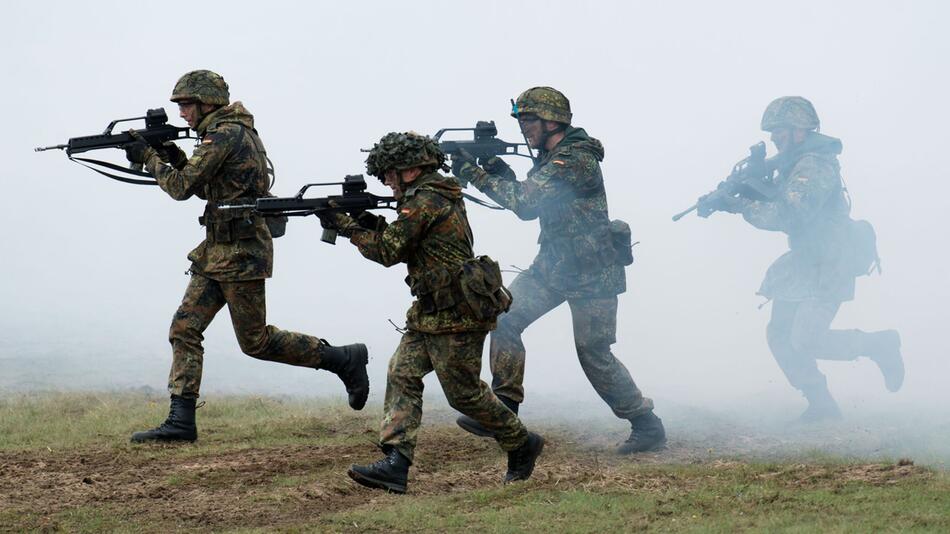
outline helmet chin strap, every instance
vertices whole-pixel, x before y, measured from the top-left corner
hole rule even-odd
[[[558,123],[554,121],[549,121],[541,118],[541,137],[539,150],[547,151],[548,149],[546,145],[551,136],[564,130],[565,128],[562,123]],[[546,125],[553,122],[559,126],[552,130],[547,130]]]

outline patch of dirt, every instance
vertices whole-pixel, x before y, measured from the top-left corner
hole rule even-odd
[[[299,525],[325,514],[365,505],[383,504],[399,497],[357,486],[344,473],[350,464],[374,462],[381,454],[369,444],[248,448],[202,453],[202,441],[192,445],[116,446],[63,451],[32,451],[0,452],[0,512],[32,513],[36,524],[19,524],[20,528],[56,528],[54,514],[79,507],[107,510],[155,527],[156,531]],[[702,477],[686,478],[670,470],[631,469],[631,465],[712,462],[713,467],[733,469],[742,463],[710,460],[707,451],[672,442],[668,450],[629,457],[614,456],[609,438],[545,429],[547,440],[545,451],[530,484],[531,489],[569,489],[625,491],[680,489],[687,490],[702,483]],[[410,475],[410,495],[421,496],[469,492],[478,489],[500,487],[506,464],[505,455],[492,440],[472,437],[450,424],[428,424],[421,430],[416,460]],[[811,486],[855,481],[886,485],[922,470],[911,465],[853,465],[831,466],[803,465],[781,466],[761,476],[791,485]],[[179,447],[191,448],[184,455]]]

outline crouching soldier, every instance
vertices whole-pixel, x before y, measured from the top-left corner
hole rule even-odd
[[[388,267],[403,262],[408,266],[407,282],[415,299],[407,314],[406,331],[389,363],[380,444],[386,457],[369,465],[353,465],[347,474],[361,485],[404,494],[422,415],[423,377],[434,370],[451,406],[488,428],[509,457],[505,482],[528,479],[545,443],[540,436],[527,430],[514,412],[507,408],[479,378],[484,340],[496,322],[496,317],[510,306],[510,293],[503,287],[498,264],[486,256],[473,256],[473,237],[457,180],[437,172],[445,168],[445,156],[433,140],[415,133],[388,133],[372,148],[366,161],[368,174],[375,176],[391,188],[398,203],[398,218],[388,226],[383,218],[365,213],[358,220],[341,213],[323,222],[354,243],[364,257]]]

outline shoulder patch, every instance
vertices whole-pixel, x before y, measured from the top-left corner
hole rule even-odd
[[[564,166],[566,165],[565,161],[556,159],[551,161],[553,162],[552,163],[560,166]]]

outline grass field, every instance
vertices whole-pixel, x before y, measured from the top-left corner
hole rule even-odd
[[[950,477],[945,470],[918,466],[907,460],[864,459],[825,453],[800,454],[784,459],[726,447],[713,451],[698,440],[678,439],[672,430],[669,450],[632,457],[613,456],[610,441],[624,438],[620,429],[605,438],[591,439],[591,429],[575,429],[569,424],[535,425],[549,442],[531,481],[505,486],[500,483],[506,459],[492,441],[471,437],[454,426],[449,409],[428,410],[407,495],[397,496],[362,488],[345,477],[347,465],[375,460],[379,454],[372,444],[380,412],[378,405],[354,414],[343,405],[313,400],[240,397],[215,398],[198,411],[200,439],[195,445],[130,445],[127,435],[163,420],[168,400],[128,394],[45,394],[0,398],[0,531],[128,532],[258,531],[324,532],[610,532],[651,531],[726,532],[752,530],[799,532],[950,531]]]

